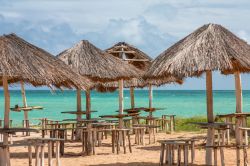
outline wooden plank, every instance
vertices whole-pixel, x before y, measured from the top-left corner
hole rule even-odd
[[[213,123],[214,122],[213,111],[213,101],[212,84],[212,71],[206,71],[206,84],[207,106],[207,119],[209,123]],[[212,146],[213,145],[214,133],[214,129],[212,128],[208,128],[207,133],[207,141],[206,145],[208,146]],[[206,151],[206,165],[212,165],[212,150],[211,148],[207,148]]]
[[[148,62],[150,60],[146,59],[122,59],[125,61],[129,61],[142,62]]]
[[[111,51],[111,50],[106,52],[111,53],[124,53],[133,54],[137,52],[133,51],[127,51],[123,50]]]

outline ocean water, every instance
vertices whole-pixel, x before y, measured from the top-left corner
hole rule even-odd
[[[154,90],[153,95],[153,107],[165,108],[164,110],[160,110],[154,113],[154,116],[160,116],[163,114],[175,114],[180,117],[206,116],[206,94],[204,90]],[[64,111],[76,111],[76,94],[74,90],[58,91],[52,92],[48,90],[27,90],[26,93],[28,106],[43,106],[45,110],[40,110],[29,112],[29,119],[47,117],[51,119],[58,119],[75,118],[75,115],[65,114],[60,113]],[[100,93],[93,91],[91,94],[91,102],[92,110],[97,110],[98,112],[92,114],[92,117],[97,117],[100,115],[115,114],[118,109],[118,92],[110,93]],[[215,114],[222,114],[235,112],[235,92],[227,90],[218,90],[213,92],[214,100],[214,110]],[[136,107],[148,107],[148,90],[135,90],[135,103]],[[16,104],[22,107],[22,99],[20,90],[10,90],[11,108]],[[243,93],[243,112],[250,112],[250,91],[244,90]],[[15,124],[21,123],[23,116],[23,112],[11,112],[11,119],[13,119]],[[3,91],[0,91],[0,119],[3,119],[4,101]],[[129,90],[124,90],[124,102],[125,108],[129,108],[130,106]],[[85,109],[85,93],[82,91],[82,108]],[[141,115],[148,115],[144,111]]]

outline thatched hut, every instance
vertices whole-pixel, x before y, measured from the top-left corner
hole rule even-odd
[[[228,30],[220,25],[212,24],[208,24],[201,27],[159,55],[153,62],[151,67],[144,78],[156,80],[164,78],[170,75],[174,75],[180,78],[189,77],[197,77],[206,72],[207,103],[207,116],[208,122],[214,123],[213,110],[212,81],[212,71],[217,70],[224,74],[235,74],[236,96],[236,112],[242,112],[242,98],[241,85],[240,72],[250,72],[250,48],[248,44]],[[209,128],[208,133],[207,145],[211,145],[213,141],[213,130]],[[210,149],[208,149],[206,157],[206,164],[211,165],[212,158]]]
[[[132,65],[128,64],[124,62],[118,58],[112,56],[96,47],[92,44],[86,40],[82,40],[71,48],[64,51],[57,56],[63,61],[71,67],[76,69],[81,75],[86,76],[96,83],[102,83],[112,81],[119,81],[119,95],[120,99],[119,106],[120,113],[123,113],[123,80],[126,80],[140,76],[141,71],[136,68]],[[86,110],[90,116],[90,91],[86,91],[86,97],[87,101],[86,106]]]
[[[144,73],[147,71],[150,66],[152,62],[152,58],[145,53],[134,46],[129,44],[125,42],[120,42],[107,49],[106,50],[106,51],[114,56],[124,60],[133,65]],[[149,108],[153,107],[152,106],[152,99],[153,93],[152,86],[159,86],[163,84],[176,82],[181,83],[181,80],[179,80],[174,77],[171,76],[164,79],[158,80],[149,80],[145,81],[144,79],[140,77],[131,79],[124,82],[124,87],[129,88],[130,88],[131,108],[135,108],[134,95],[134,88],[140,88],[149,87]],[[110,83],[100,84],[96,87],[97,91],[111,91],[115,90],[118,86],[116,82],[108,82]]]
[[[63,87],[72,88],[87,89],[91,87],[92,83],[86,78],[73,71],[68,69],[66,65],[60,60],[50,54],[44,50],[37,47],[27,42],[14,34],[4,35],[0,37],[0,55],[1,59],[0,64],[1,85],[3,86],[5,99],[4,125],[4,129],[9,130],[9,122],[10,100],[8,85],[10,83],[15,83],[21,81],[31,84],[34,86],[46,86],[53,87],[53,86],[58,88]],[[0,160],[4,164],[2,165],[7,165],[10,161],[9,157],[8,138],[8,133],[4,133],[3,143],[4,147],[4,154]]]

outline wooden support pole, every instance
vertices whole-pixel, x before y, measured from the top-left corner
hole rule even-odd
[[[153,98],[153,94],[152,85],[149,85],[149,108],[152,108],[153,106],[153,102],[152,104]],[[149,116],[152,117],[152,112],[149,112]]]
[[[240,72],[235,72],[235,87],[236,103],[236,113],[242,113],[242,92],[241,79]]]
[[[81,90],[79,89],[77,89],[77,112],[81,112],[82,111],[81,102]],[[80,140],[81,134],[81,133],[80,129],[78,129],[76,129],[76,135],[75,136],[76,140]],[[77,119],[77,123],[80,123],[78,122],[82,119],[82,115],[80,114],[75,115],[78,117],[76,117]],[[71,137],[74,138],[74,134],[73,131]],[[77,128],[78,128],[78,124],[77,126]]]
[[[213,101],[212,84],[212,71],[206,71],[206,84],[207,106],[207,119],[209,123],[213,123],[214,122],[213,111]],[[212,128],[208,128],[207,133],[207,146],[211,146],[213,145],[214,133],[214,129]],[[212,165],[212,148],[207,148],[206,151],[206,165]]]
[[[81,112],[82,111],[81,104],[81,90],[79,89],[77,89],[77,112]],[[77,114],[77,120],[81,120],[82,116],[81,118],[81,114]]]
[[[124,105],[123,100],[123,80],[122,79],[118,81],[119,87],[119,114],[123,114]],[[123,120],[121,117],[119,120],[119,128],[123,128]]]
[[[134,87],[130,87],[130,93],[131,107],[132,109],[135,108],[135,104],[134,93]]]
[[[6,76],[3,76],[2,79],[3,83],[3,87],[5,100],[5,104],[4,121],[4,128],[9,128],[10,126],[9,122],[10,122],[9,118],[10,106],[10,98],[8,86],[8,81]],[[7,147],[8,148],[4,148],[3,152],[5,157],[4,156],[4,160],[3,162],[4,166],[8,165],[10,163],[9,152],[9,148]],[[9,136],[8,133],[4,133],[3,136],[3,145],[7,145],[8,147],[8,140]]]
[[[242,113],[242,91],[241,82],[240,71],[239,73],[238,71],[234,73],[235,79],[235,87],[236,103],[236,113]],[[236,145],[241,145],[242,143],[242,139],[241,141],[242,135],[242,133],[240,129],[238,128],[242,126],[242,118],[240,117],[236,117],[236,124],[235,128],[236,140]],[[236,151],[237,161],[238,166],[240,163],[240,150],[238,150]]]
[[[21,86],[21,90],[23,102],[23,107],[27,107],[26,92],[25,93],[24,82],[22,81],[20,81]],[[24,121],[27,121],[28,119],[28,112],[26,111],[24,111]],[[24,124],[26,124],[25,122]]]
[[[85,92],[86,98],[86,118],[89,119],[91,118],[91,97],[90,90],[86,90]]]

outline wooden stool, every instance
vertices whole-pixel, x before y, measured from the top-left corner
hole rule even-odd
[[[115,151],[115,147],[118,155],[119,153],[121,144],[123,145],[124,153],[125,155],[126,153],[126,137],[127,135],[129,149],[130,153],[132,153],[132,149],[131,145],[130,136],[129,131],[130,133],[130,129],[113,129],[111,130],[112,134],[112,150],[113,154]]]
[[[28,141],[30,144],[28,147],[28,152],[29,166],[32,166],[32,146],[34,146],[35,150],[35,166],[44,166],[44,155],[45,151],[44,149],[46,142],[48,145],[48,165],[51,166],[53,165],[52,155],[53,151],[52,152],[53,146],[54,141],[56,144],[56,166],[60,166],[60,141],[62,141],[62,139],[44,138],[34,138],[32,139],[28,139]]]
[[[163,129],[164,127],[165,131],[170,131],[171,134],[174,130],[175,132],[175,116],[177,115],[162,115],[163,125]],[[166,118],[169,117],[169,119]]]
[[[218,153],[218,148],[220,151],[220,156],[221,166],[225,166],[224,155],[224,149],[225,147],[229,147],[231,146],[223,145],[215,145],[213,146],[204,146],[207,148],[211,148],[213,149],[214,157],[214,166],[217,166],[218,164],[218,155],[217,157]]]
[[[144,137],[146,128],[144,127],[133,127],[132,130],[133,128],[133,133],[135,133],[135,144],[140,145],[144,145]]]
[[[179,166],[181,165],[181,151],[183,151],[183,153],[184,165],[187,166],[189,162],[188,163],[189,155],[189,149],[191,149],[191,144],[187,143],[183,141],[175,141],[170,140],[166,141],[161,141],[161,145],[160,160],[160,165],[162,166],[164,163],[164,156],[165,158],[165,164],[171,166],[175,164],[175,148],[177,152],[177,160],[176,164]],[[193,159],[192,160],[192,165],[193,163]],[[192,156],[190,157],[193,158]],[[190,154],[192,155],[192,153]]]
[[[94,138],[95,133],[94,129],[90,128],[90,129],[85,128],[83,129],[82,130],[82,153],[86,153],[87,155],[91,155],[91,154],[95,155],[95,145],[94,147],[95,140],[95,136]]]
[[[29,120],[23,120],[22,123],[23,127],[26,128],[30,128]],[[30,136],[30,132],[26,132],[26,136]],[[24,131],[23,134],[24,136]]]

